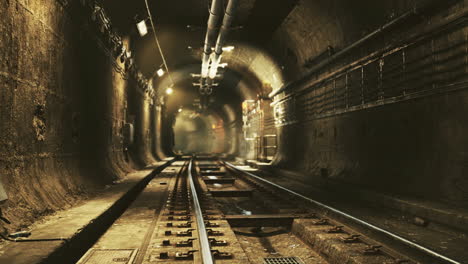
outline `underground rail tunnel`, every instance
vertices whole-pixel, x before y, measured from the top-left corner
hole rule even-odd
[[[468,96],[467,83],[468,57],[467,0],[281,0],[137,0],[1,0],[0,15],[0,264],[71,263],[89,264],[194,263],[468,263]]]

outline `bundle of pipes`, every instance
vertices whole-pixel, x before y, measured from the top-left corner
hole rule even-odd
[[[218,67],[220,67],[220,62],[224,44],[225,44],[227,36],[234,19],[234,15],[237,4],[237,0],[229,0],[225,12],[222,24],[219,30],[219,34],[217,31],[219,19],[222,13],[223,5],[223,0],[213,0],[211,6],[204,46],[202,58],[202,62],[200,80],[200,92],[207,94],[211,93],[212,86],[214,86],[214,80],[217,76]],[[217,33],[218,35],[216,40],[215,38]]]

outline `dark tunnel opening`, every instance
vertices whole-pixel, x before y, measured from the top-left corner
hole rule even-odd
[[[137,0],[3,0],[0,11],[0,264],[71,263],[85,264],[104,263],[305,263],[466,263],[468,239],[468,120],[465,113],[468,109],[468,53],[467,0],[274,0]]]
[[[228,143],[226,142],[223,120],[216,116],[212,115],[201,115],[193,111],[182,110],[177,116],[173,127],[175,140],[174,149],[181,154],[212,153],[219,154],[225,152],[225,148]]]

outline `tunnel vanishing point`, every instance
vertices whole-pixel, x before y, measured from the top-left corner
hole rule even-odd
[[[468,263],[468,0],[92,0],[0,0],[0,264],[136,264],[167,263],[194,264],[347,263],[360,264],[403,263]]]

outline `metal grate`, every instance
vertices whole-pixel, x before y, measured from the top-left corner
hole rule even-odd
[[[92,249],[87,252],[77,264],[132,264],[135,257],[138,249]]]
[[[278,258],[264,258],[264,264],[303,264],[303,263],[299,258],[295,257],[280,257]]]

